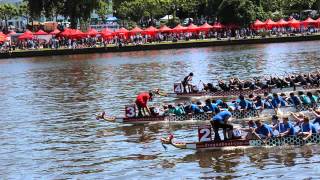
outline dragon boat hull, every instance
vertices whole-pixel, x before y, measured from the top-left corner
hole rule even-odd
[[[206,150],[221,150],[242,149],[246,148],[263,147],[270,147],[291,145],[296,146],[302,146],[306,144],[320,144],[320,134],[313,134],[310,139],[306,140],[304,140],[300,137],[299,136],[295,136],[276,138],[272,138],[265,141],[259,140],[243,140],[245,139],[232,140],[217,142],[213,141],[203,142],[176,142],[174,141],[170,138],[162,138],[160,139],[163,144],[168,144],[180,149]]]
[[[206,121],[211,120],[214,115],[213,113],[205,113],[201,114],[191,114],[179,116],[172,115],[166,116],[144,117],[131,117],[133,118],[125,117],[110,117],[102,116],[102,114],[98,115],[97,114],[97,119],[103,119],[110,122],[123,123],[128,123],[137,124],[142,123],[163,122],[172,122],[193,121]],[[275,111],[274,109],[265,109],[263,110],[258,110],[238,111],[234,111],[232,112],[233,118],[238,120],[246,118],[263,117],[269,117],[277,113]],[[285,107],[277,109],[279,110],[277,111],[286,114],[290,112],[297,112],[306,111],[310,108],[315,108],[319,106],[317,105],[303,105],[298,107],[290,106]]]
[[[166,94],[170,97],[181,98],[216,98],[214,99],[221,98],[228,98],[237,97],[241,95],[248,96],[251,94],[256,95],[262,95],[266,92],[271,93],[287,93],[301,91],[309,92],[320,90],[320,87],[310,86],[302,86],[304,87],[290,88],[272,88],[253,90],[248,90],[238,91],[234,90],[230,91],[226,91],[208,92],[188,93],[179,92],[171,93]]]

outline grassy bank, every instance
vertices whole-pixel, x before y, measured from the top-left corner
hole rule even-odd
[[[41,56],[64,55],[81,54],[98,53],[121,52],[137,51],[154,50],[172,49],[204,47],[217,46],[233,45],[250,44],[277,43],[288,42],[311,41],[320,40],[320,35],[318,34],[316,35],[299,36],[281,37],[255,38],[256,39],[242,39],[238,40],[234,39],[228,40],[212,40],[208,39],[204,40],[196,40],[173,42],[169,42],[153,43],[135,46],[134,45],[130,45],[119,48],[113,45],[108,46],[107,48],[103,47],[93,48],[71,49],[59,49],[55,50],[51,49],[27,50],[17,50],[11,53],[1,53],[0,56],[1,59],[8,58],[13,58],[30,57]]]

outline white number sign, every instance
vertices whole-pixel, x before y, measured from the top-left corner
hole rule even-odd
[[[182,93],[182,87],[181,83],[174,83],[174,92],[177,93]]]
[[[125,117],[128,118],[132,118],[136,116],[136,109],[135,105],[129,105],[131,106],[126,106],[125,109]]]
[[[205,142],[212,141],[211,132],[211,126],[199,126],[198,128],[198,132],[199,142]]]

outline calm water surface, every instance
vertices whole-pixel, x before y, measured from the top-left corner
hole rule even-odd
[[[172,131],[179,138],[197,139],[195,125],[162,123],[147,125],[125,125],[96,121],[93,115],[104,110],[113,115],[123,115],[123,106],[134,102],[134,97],[138,92],[158,87],[171,92],[173,83],[178,81],[191,71],[195,73],[194,82],[204,81],[209,82],[235,75],[245,78],[267,74],[281,74],[287,72],[316,70],[320,64],[320,42],[235,46],[140,52],[44,57],[0,60],[0,175],[1,179],[164,179],[211,179],[215,177],[244,179],[253,178],[298,178],[320,178],[320,146],[307,146],[299,148],[281,148],[259,149],[224,152],[215,151],[199,152],[169,148],[165,151],[158,139]],[[174,100],[157,98],[157,102]]]

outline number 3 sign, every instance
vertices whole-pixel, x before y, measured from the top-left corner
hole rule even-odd
[[[211,126],[199,126],[198,128],[198,132],[199,142],[205,142],[212,141],[211,132]]]
[[[125,106],[125,117],[128,118],[132,118],[136,116],[136,106],[135,105],[131,105],[129,106]]]

